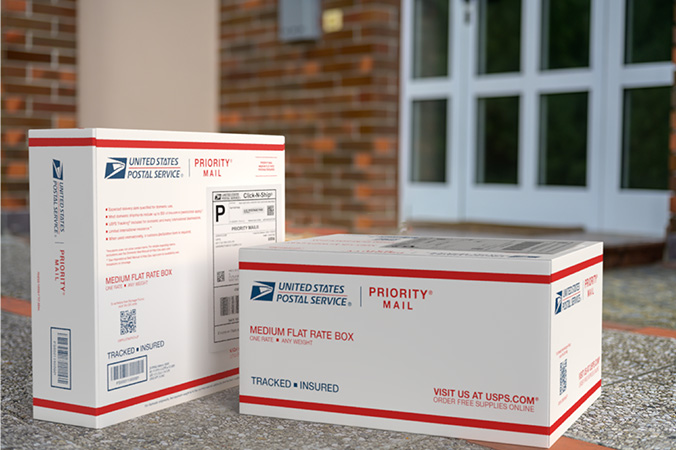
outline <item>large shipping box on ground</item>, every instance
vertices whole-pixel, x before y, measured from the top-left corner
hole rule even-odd
[[[244,246],[284,240],[284,137],[271,136],[100,129],[38,130],[29,132],[30,176],[34,417],[41,419],[91,427],[106,426],[236,385],[238,381],[239,331],[238,248]]]
[[[550,447],[601,393],[602,243],[588,242],[337,235],[240,249],[241,328],[240,405],[241,413],[353,425],[534,446]]]

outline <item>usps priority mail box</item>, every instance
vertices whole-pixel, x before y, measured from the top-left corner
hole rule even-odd
[[[337,235],[240,249],[241,326],[240,331],[240,413],[369,427],[533,446],[550,447],[601,393],[602,243],[563,241],[386,236]]]
[[[236,385],[238,381],[239,290],[237,260],[239,247],[284,240],[284,137],[272,136],[101,129],[39,130],[29,132],[34,418],[91,427],[102,427]]]

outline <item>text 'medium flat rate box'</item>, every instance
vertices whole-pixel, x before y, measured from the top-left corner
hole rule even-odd
[[[240,412],[249,414],[352,425],[533,446],[550,447],[601,393],[602,243],[594,242],[390,236],[335,235],[240,249]]]
[[[284,137],[274,136],[103,129],[35,130],[29,132],[34,417],[40,419],[91,427],[102,427],[238,385],[239,305],[238,251],[240,247],[284,240]]]

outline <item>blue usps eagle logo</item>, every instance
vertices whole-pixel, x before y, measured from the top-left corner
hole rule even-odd
[[[121,158],[110,158],[106,165],[104,179],[124,179],[126,175],[127,162],[127,158]]]
[[[255,281],[252,287],[251,296],[251,300],[262,301],[272,301],[274,293],[275,286],[275,282],[263,282]]]
[[[562,311],[563,291],[559,291],[558,293],[557,291],[557,296],[555,298],[555,315],[560,313]]]
[[[53,178],[59,180],[63,181],[63,166],[60,160],[57,160],[53,159],[52,162],[52,168]]]

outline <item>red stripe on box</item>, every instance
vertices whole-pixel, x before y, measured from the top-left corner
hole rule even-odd
[[[473,419],[425,414],[357,407],[278,399],[240,395],[240,402],[242,403],[316,411],[381,418],[401,420],[477,428],[547,435],[550,427]]]
[[[171,141],[122,140],[107,140],[97,139],[96,143],[97,147],[102,147],[109,148],[113,147],[126,148],[140,148],[163,149],[173,148],[180,149],[238,150],[257,150],[280,151],[284,151],[284,144],[235,143],[213,142],[193,142]]]
[[[600,380],[595,384],[593,385],[589,391],[588,391],[550,427],[550,435],[563,424],[575,411],[581,407],[583,403],[587,401],[596,391],[600,389],[602,384],[602,380]]]
[[[556,281],[576,273],[590,267],[603,262],[603,254],[583,262],[569,267],[565,269],[559,271],[552,274],[552,282]]]
[[[240,270],[255,270],[285,272],[294,272],[351,275],[394,277],[459,280],[512,282],[546,284],[551,280],[549,275],[517,274],[455,271],[410,269],[340,266],[315,265],[246,262],[240,262],[239,266]]]
[[[34,406],[47,408],[70,412],[87,415],[95,416],[99,416],[98,408],[82,406],[68,403],[60,402],[37,398],[33,398],[33,404]]]
[[[162,141],[140,140],[122,140],[87,138],[29,138],[29,147],[51,147],[74,146],[94,146],[102,148],[135,148],[158,149],[197,149],[220,150],[242,150],[283,151],[285,148],[284,144],[239,143],[209,142]]]
[[[122,401],[101,407],[91,407],[37,398],[32,399],[34,406],[47,408],[77,413],[87,415],[98,416],[129,407],[195,387],[203,385],[239,374],[239,368],[238,368],[212,375],[146,394]]]
[[[240,262],[239,266],[240,270],[254,270],[284,272],[319,273],[324,274],[355,275],[393,277],[478,281],[506,282],[538,284],[547,284],[578,272],[603,261],[602,255],[550,275],[500,273],[451,271],[435,270],[386,268],[346,266],[290,264],[254,262]]]
[[[91,137],[85,137],[81,138],[29,138],[29,147],[51,147],[74,146],[96,146],[96,139]]]
[[[380,418],[401,420],[457,426],[543,435],[550,435],[602,386],[600,381],[586,393],[558,420],[551,426],[542,426],[514,423],[483,420],[427,414],[406,412],[340,405],[336,405],[302,401],[279,399],[254,396],[240,395],[240,403],[315,411]]]

